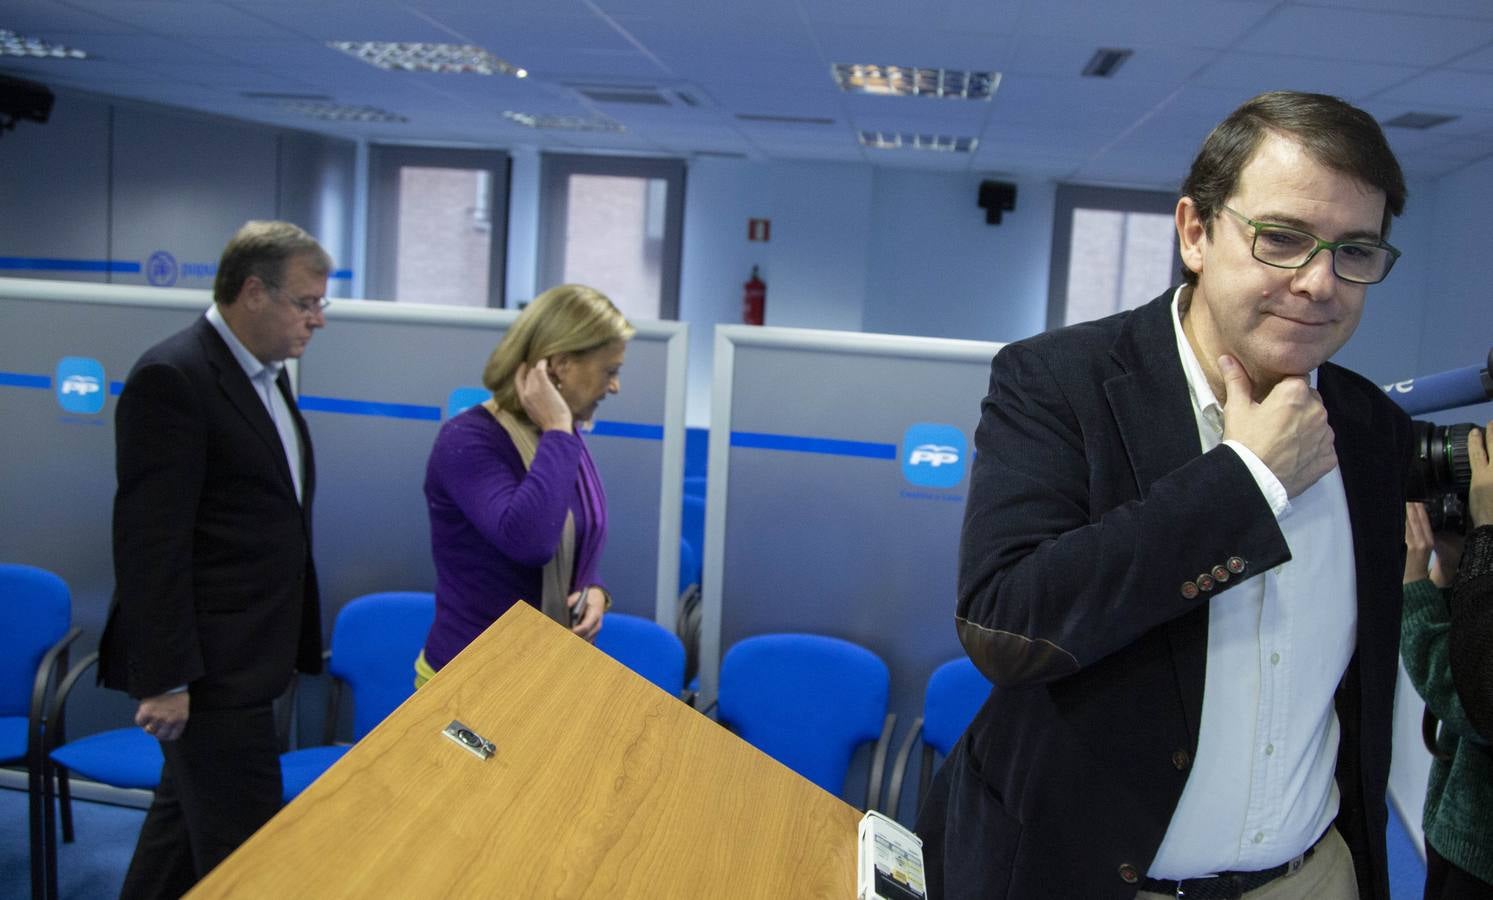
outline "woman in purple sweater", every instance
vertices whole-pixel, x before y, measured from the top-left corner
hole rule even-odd
[[[437,580],[435,619],[416,665],[417,687],[432,676],[516,602],[529,602],[588,641],[595,638],[611,599],[596,573],[607,530],[605,495],[598,474],[579,432],[608,394],[617,393],[626,344],[635,331],[606,296],[583,285],[562,285],[544,292],[526,307],[489,358],[482,379],[492,398],[450,418],[441,428],[429,457],[425,486]]]

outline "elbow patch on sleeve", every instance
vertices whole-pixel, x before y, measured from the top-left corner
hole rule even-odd
[[[990,628],[956,617],[956,627],[961,641],[972,661],[997,684],[1043,681],[1074,673],[1081,667],[1073,654],[1048,641]]]

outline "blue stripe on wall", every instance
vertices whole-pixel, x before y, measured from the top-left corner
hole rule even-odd
[[[375,402],[326,397],[302,395],[297,402],[301,410],[356,415],[434,421],[438,422],[441,418],[441,409],[437,406]]]
[[[897,459],[897,445],[891,444],[763,433],[732,431],[730,445],[736,447],[893,460]]]
[[[590,434],[598,436],[617,437],[650,440],[663,440],[663,425],[656,425],[598,420],[594,424]]]
[[[141,264],[137,261],[95,260],[76,260],[45,258],[11,257],[0,257],[0,270],[64,271],[81,272],[137,273],[141,272]]]
[[[353,273],[351,269],[339,269],[332,272],[329,277],[333,280],[351,280]]]
[[[51,376],[9,372],[0,372],[0,386],[41,389],[49,389],[53,386]]]
[[[124,384],[122,381],[109,381],[109,391],[111,396],[117,396],[121,394]]]

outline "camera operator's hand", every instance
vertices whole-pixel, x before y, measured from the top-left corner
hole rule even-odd
[[[1493,524],[1493,464],[1490,460],[1490,451],[1487,441],[1488,430],[1481,430],[1474,428],[1468,434],[1468,451],[1471,470],[1471,480],[1469,494],[1469,513],[1473,528]],[[1488,422],[1488,429],[1493,429],[1493,422]]]
[[[1428,578],[1439,588],[1449,588],[1456,576],[1464,546],[1463,535],[1445,530],[1433,533],[1426,507],[1420,502],[1406,503],[1405,543],[1407,549],[1403,583],[1408,584]]]
[[[1253,383],[1241,364],[1231,356],[1223,355],[1218,361],[1225,385],[1224,410],[1224,438],[1238,441],[1251,450],[1271,471],[1285,488],[1288,498],[1296,497],[1337,466],[1334,439],[1320,396],[1301,375],[1284,378],[1257,404],[1253,399]]]

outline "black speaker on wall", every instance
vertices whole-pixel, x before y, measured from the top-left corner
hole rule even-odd
[[[44,85],[0,74],[0,134],[14,127],[17,121],[24,119],[44,123],[48,120],[54,101],[53,93]]]
[[[983,180],[980,185],[978,195],[978,206],[986,210],[986,224],[996,225],[1001,222],[1003,212],[1014,211],[1016,196],[1016,185],[1011,183],[991,180]]]

